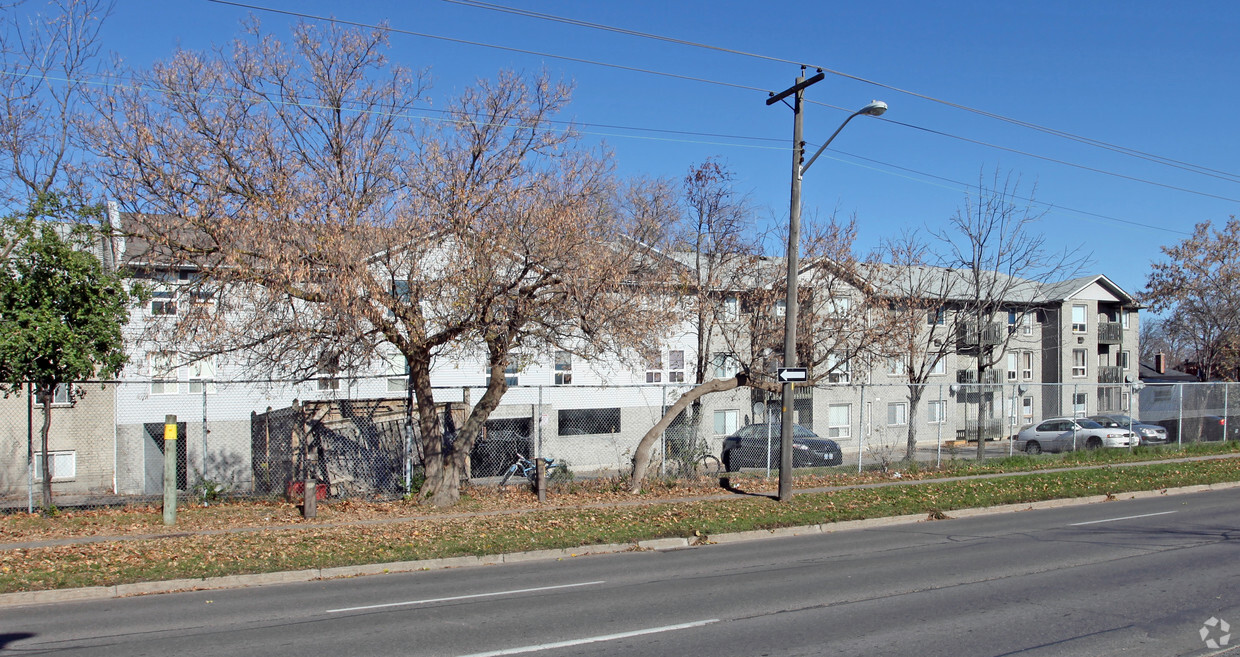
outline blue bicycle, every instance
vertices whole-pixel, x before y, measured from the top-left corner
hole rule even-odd
[[[537,466],[535,462],[518,453],[515,460],[506,470],[499,484],[501,488],[505,486],[514,474],[518,474],[524,477],[529,481],[531,485],[536,485],[537,473]],[[545,459],[547,476],[550,477],[552,470],[562,466],[553,459]]]

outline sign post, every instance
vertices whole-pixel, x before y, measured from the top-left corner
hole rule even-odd
[[[177,459],[177,419],[175,414],[166,415],[164,434],[163,518],[164,524],[170,526],[175,524],[176,517],[177,495],[176,485],[177,481],[176,473]]]

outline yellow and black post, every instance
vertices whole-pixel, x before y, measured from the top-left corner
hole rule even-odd
[[[177,419],[175,414],[166,415],[164,431],[164,439],[163,518],[164,524],[170,526],[175,524],[177,500],[177,470]]]

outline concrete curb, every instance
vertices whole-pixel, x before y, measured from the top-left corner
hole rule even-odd
[[[113,586],[50,590],[0,594],[0,607],[24,606],[200,590],[215,590],[385,574],[576,558],[581,556],[636,551],[674,550],[702,545],[735,543],[773,538],[832,533],[877,527],[905,525],[929,521],[924,513],[763,530],[744,531],[696,538],[663,538],[640,541],[635,544],[606,544],[493,555],[468,556],[244,575],[134,583]],[[1138,499],[1240,488],[1240,481],[1212,484],[1041,501],[1037,502],[962,509],[947,512],[947,520],[995,514],[1096,504],[1123,499]]]

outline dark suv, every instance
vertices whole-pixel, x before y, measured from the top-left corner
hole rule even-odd
[[[746,426],[724,439],[722,447],[722,462],[727,471],[734,472],[743,467],[764,467],[780,468],[781,423],[759,423]],[[832,440],[820,437],[804,426],[793,425],[793,468],[842,465],[843,457],[838,444]]]

